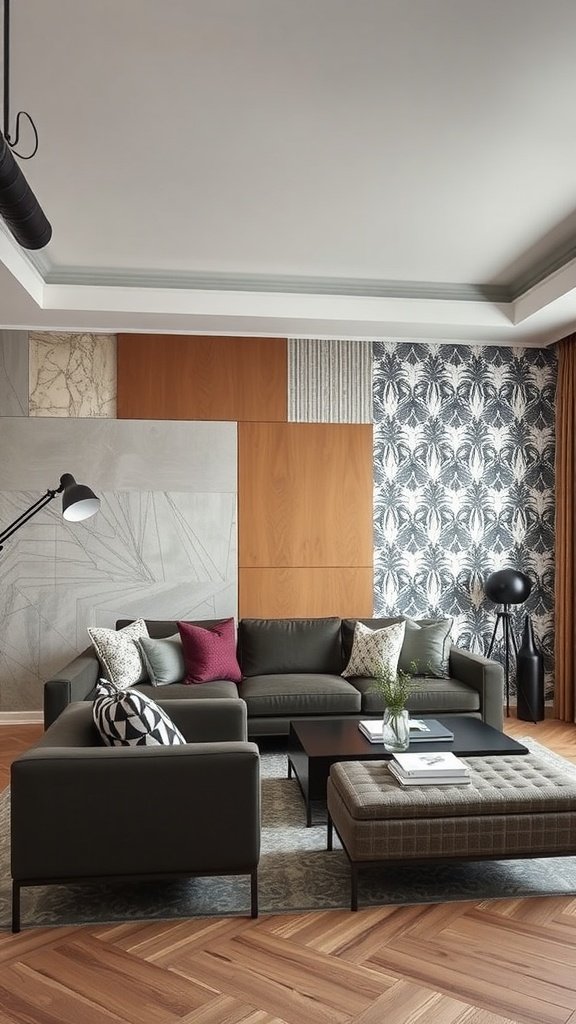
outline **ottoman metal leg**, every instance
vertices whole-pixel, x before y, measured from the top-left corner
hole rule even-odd
[[[333,850],[333,825],[332,820],[329,813],[328,815],[327,822],[327,847],[328,852]]]

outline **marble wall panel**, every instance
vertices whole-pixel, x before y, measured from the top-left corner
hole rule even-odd
[[[31,332],[29,336],[29,408],[31,416],[62,417],[116,417],[116,336],[107,334],[41,332]]]
[[[0,557],[0,611],[4,627],[0,641],[0,712],[41,708],[43,681],[87,646],[87,625],[113,626],[118,617],[199,618],[237,616],[236,429],[232,423],[178,423],[56,420],[47,439],[37,421],[20,419],[19,423],[36,425],[37,460],[44,459],[44,476],[52,487],[63,468],[56,435],[60,434],[67,451],[70,431],[83,427],[78,459],[85,465],[86,450],[96,450],[103,425],[118,428],[107,432],[109,479],[116,479],[113,455],[117,445],[128,445],[122,453],[133,470],[126,489],[106,484],[104,463],[84,478],[98,493],[102,503],[100,513],[83,523],[67,523],[61,518],[58,498],[7,541]],[[26,474],[26,464],[18,459],[8,478],[11,488],[0,491],[0,529],[7,525],[37,498],[44,488],[19,489],[15,486]],[[146,462],[162,444],[173,456],[150,477]],[[218,473],[205,473],[198,454],[205,446],[220,456]],[[15,422],[9,420],[11,445],[19,440]],[[29,433],[24,429],[21,450],[28,454]],[[138,482],[147,477],[148,488]],[[180,486],[175,480],[180,466]]]
[[[28,416],[28,336],[27,332],[9,330],[0,330],[0,416]]]
[[[372,422],[372,392],[371,388],[372,348],[370,342],[353,340],[288,339],[288,420],[295,422],[368,423]]]

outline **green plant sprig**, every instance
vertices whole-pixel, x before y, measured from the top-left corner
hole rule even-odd
[[[413,678],[411,674],[398,669],[396,673],[391,672],[389,668],[380,664],[375,666],[372,671],[374,682],[371,690],[380,694],[390,712],[397,714],[404,710],[413,688]]]

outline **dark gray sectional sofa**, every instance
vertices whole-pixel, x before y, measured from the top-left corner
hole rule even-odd
[[[383,704],[379,694],[370,691],[374,681],[368,678],[343,678],[341,673],[349,661],[356,620],[331,617],[299,619],[241,619],[238,624],[237,655],[243,678],[239,685],[227,680],[217,680],[194,685],[175,683],[159,687],[143,682],[136,687],[157,700],[241,697],[247,703],[248,735],[252,738],[288,734],[291,720],[335,716],[366,717],[382,713]],[[501,730],[503,723],[503,669],[499,663],[453,646],[449,655],[449,678],[416,677],[408,709],[415,714],[472,715]],[[69,703],[92,699],[101,670],[97,655],[90,647],[44,685],[44,715],[47,728]],[[169,637],[177,633],[176,621],[145,620],[151,638]],[[373,629],[403,620],[398,617],[359,620]],[[195,623],[208,628],[219,620],[202,620]],[[115,628],[122,628],[132,620],[119,620]]]

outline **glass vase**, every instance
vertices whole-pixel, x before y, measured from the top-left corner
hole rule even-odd
[[[404,709],[397,711],[386,708],[383,717],[383,742],[385,749],[391,752],[400,752],[408,749],[410,740],[409,714],[408,710]]]

